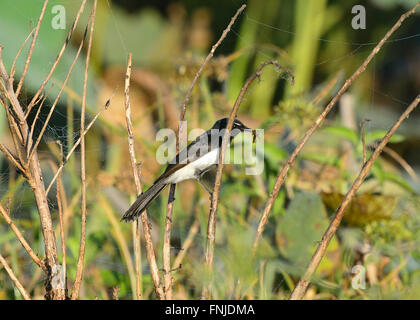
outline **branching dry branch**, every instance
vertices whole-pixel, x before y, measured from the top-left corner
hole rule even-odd
[[[64,81],[50,109],[39,134],[34,145],[32,146],[32,137],[31,135],[28,140],[27,153],[27,158],[29,163],[34,153],[37,149],[40,143],[54,111],[58,103],[62,93],[72,73],[74,66],[75,66],[85,41],[86,31],[79,45],[79,47],[74,58],[70,67],[69,68]],[[35,117],[34,121],[38,120]]]
[[[4,64],[1,58],[1,51],[2,47],[0,47],[0,81],[6,85],[1,87],[1,92],[6,99],[10,102],[11,107],[10,111],[5,105],[9,123],[10,132],[14,142],[17,155],[16,159],[24,170],[23,172],[34,194],[41,223],[44,242],[46,259],[45,264],[47,270],[46,291],[46,299],[64,299],[65,295],[64,290],[58,287],[53,287],[56,275],[56,270],[59,270],[59,266],[53,226],[46,196],[42,173],[39,162],[37,152],[35,151],[30,161],[26,161],[25,145],[26,139],[30,139],[28,135],[29,131],[28,125],[24,118],[24,112],[17,98],[8,74],[5,69]]]

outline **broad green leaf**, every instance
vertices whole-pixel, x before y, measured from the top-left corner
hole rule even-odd
[[[392,172],[384,172],[384,179],[387,180],[391,181],[397,184],[401,187],[407,191],[411,193],[415,193],[414,189],[411,186],[404,178]]]
[[[276,239],[281,253],[296,267],[296,271],[291,270],[287,271],[299,275],[295,273],[306,266],[315,250],[317,245],[317,242],[321,240],[322,236],[328,225],[328,220],[324,206],[318,194],[304,193],[302,192],[295,195],[283,217],[280,220],[277,228]],[[326,271],[331,269],[335,264],[339,254],[338,243],[335,237],[330,244],[326,256],[322,261],[320,267],[320,271]]]
[[[369,144],[377,140],[380,140],[386,135],[387,131],[383,130],[380,130],[376,131],[368,132],[366,135],[366,143]],[[395,134],[390,138],[389,142],[392,143],[396,143],[404,141],[405,139],[406,138],[401,135]]]
[[[332,134],[346,139],[353,143],[355,145],[358,143],[359,139],[358,135],[354,130],[341,126],[329,126],[324,129],[324,131],[325,131]]]

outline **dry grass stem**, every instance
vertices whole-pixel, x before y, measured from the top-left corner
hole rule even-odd
[[[44,88],[50,79],[54,71],[62,57],[63,54],[71,39],[75,29],[76,29],[79,19],[84,10],[85,5],[87,0],[83,0],[83,1],[80,6],[78,12],[74,21],[71,28],[70,29],[66,38],[65,42],[61,48],[56,58],[51,67],[49,72],[39,88],[28,105],[26,113],[29,114],[29,113],[31,109],[35,104],[35,102],[44,89]]]
[[[82,188],[81,199],[81,229],[79,253],[76,276],[73,288],[72,297],[73,300],[78,299],[81,284],[83,276],[84,262],[86,243],[86,220],[87,210],[86,206],[87,201],[86,186],[86,153],[85,138],[84,134],[81,138],[81,155],[80,159],[81,163],[81,184]],[[84,74],[83,90],[81,112],[81,116],[80,131],[84,133],[85,129],[86,103],[88,73],[92,43],[95,21],[97,2],[97,0],[94,0],[93,6],[90,19],[90,31],[88,44]]]
[[[46,190],[47,195],[51,189],[52,186],[56,180],[57,180],[58,176],[64,168],[65,165],[72,155],[76,148],[80,145],[82,137],[86,135],[97,119],[102,112],[103,111],[109,107],[113,96],[108,100],[106,102],[101,109],[88,124],[83,132],[81,131],[80,137],[78,139],[74,144],[70,150],[68,152],[65,158],[63,163],[60,165],[51,181]]]
[[[176,257],[172,266],[172,270],[180,266],[188,250],[191,246],[195,237],[199,231],[200,229],[200,223],[199,218],[195,219],[189,230],[188,234],[183,244],[181,249]]]
[[[131,118],[131,108],[129,91],[132,66],[132,54],[129,53],[125,81],[125,88],[124,92],[125,98],[125,109],[128,138],[128,144],[132,170],[138,196],[142,193],[142,187],[140,177],[139,167],[137,163],[134,147],[133,128]],[[136,220],[132,225],[133,242],[136,274],[136,287],[135,296],[137,300],[141,300],[142,284],[141,257],[141,247],[140,224],[139,220]],[[156,283],[159,287],[160,282],[159,275],[157,275]]]
[[[39,267],[45,271],[47,270],[44,261],[41,260],[33,250],[24,237],[17,226],[14,224],[12,220],[8,214],[5,208],[0,204],[0,212],[3,217],[12,230],[15,234],[17,238],[24,248],[28,253],[32,259]]]
[[[129,98],[129,94],[131,71],[132,55],[129,53],[125,82],[125,108],[128,137],[128,142],[131,164],[132,169],[138,195],[141,194],[142,190],[135,153],[134,144],[133,129],[131,117],[131,107]],[[161,300],[166,299],[160,281],[159,272],[154,251],[149,222],[146,210],[141,215],[142,224],[146,245],[147,256],[150,267],[152,279],[153,280],[156,296]],[[137,298],[140,299],[140,270],[137,268],[141,267],[136,262],[137,272]],[[140,246],[140,235],[136,228],[136,236],[134,240]],[[135,247],[135,254],[139,254],[139,249]],[[140,257],[136,257],[137,262]],[[136,223],[138,229],[138,220]]]
[[[12,64],[11,70],[10,73],[10,78],[12,82],[16,71],[16,64],[19,57],[23,49],[28,41],[31,37],[35,31],[35,29],[31,29],[31,31],[28,35],[27,37],[22,44],[17,53]]]
[[[21,76],[17,87],[15,92],[16,96],[17,97],[18,97],[22,87],[32,56],[35,45],[38,35],[40,27],[48,2],[48,0],[45,0],[42,8],[34,34],[28,53],[23,72]],[[13,68],[10,70],[13,71]]]
[[[361,123],[360,125],[361,129],[361,137],[363,152],[363,165],[366,163],[367,159],[367,148],[365,138],[365,124],[371,120],[367,119],[364,119]]]
[[[69,68],[64,81],[53,103],[45,120],[42,128],[34,145],[32,146],[32,143],[28,143],[28,145],[33,147],[27,149],[27,158],[29,163],[34,153],[37,149],[39,144],[40,143],[54,111],[58,103],[62,93],[69,79],[75,65],[80,54],[85,41],[86,31],[79,45],[79,47],[74,58],[70,67]],[[29,136],[29,140],[32,140],[33,136]],[[33,120],[36,121],[36,119]]]
[[[8,264],[4,257],[0,254],[0,262],[3,266],[9,275],[9,276],[13,282],[16,287],[22,295],[25,300],[31,300],[30,296],[17,278],[14,273],[10,266]]]
[[[420,181],[415,171],[407,162],[407,161],[396,152],[392,149],[388,147],[384,147],[383,151],[391,157],[398,163],[400,164],[402,168],[406,171],[411,178],[416,181]]]
[[[62,267],[64,278],[64,283],[66,295],[67,295],[67,273],[66,266],[67,268],[66,259],[66,248],[64,228],[63,206],[62,191],[63,193],[63,199],[65,196],[64,190],[62,190],[62,184],[61,177],[62,179],[61,173],[58,177],[57,184],[56,197],[58,209],[59,217],[59,223],[61,240],[62,262]],[[57,142],[60,148],[60,164],[62,164],[64,159],[63,148],[61,142],[58,139]]]

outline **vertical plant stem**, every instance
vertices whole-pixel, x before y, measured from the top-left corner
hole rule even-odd
[[[163,262],[164,282],[164,289],[165,297],[168,301],[172,299],[172,288],[173,278],[171,274],[171,268],[170,253],[171,246],[170,242],[172,222],[172,217],[174,200],[175,188],[175,184],[171,184],[169,194],[168,201],[167,212],[165,220],[164,237],[163,248],[163,259],[162,257]]]
[[[20,78],[16,91],[15,90],[16,97],[18,97],[20,92],[30,63],[34,48],[38,35],[41,23],[43,19],[44,15],[48,2],[48,0],[45,0],[42,8],[34,34],[28,53],[23,72]]]
[[[67,297],[67,283],[66,262],[66,249],[64,229],[63,208],[63,202],[61,197],[62,191],[61,189],[62,185],[62,180],[61,182],[62,175],[60,174],[57,181],[56,199],[57,201],[59,216],[60,233],[61,239],[62,262],[63,277],[64,283],[64,289]],[[64,156],[63,152],[63,148],[61,143],[58,139],[57,143],[59,144],[60,150],[60,165],[61,163],[62,165]],[[63,193],[63,196],[65,196],[65,193]]]
[[[134,270],[128,245],[123,233],[121,226],[118,222],[111,207],[107,201],[104,196],[100,195],[100,201],[101,207],[103,207],[106,214],[110,222],[113,229],[112,232],[115,239],[117,243],[121,253],[121,255],[127,267],[128,274],[130,281],[131,287],[134,293],[136,289],[136,281],[135,270]]]
[[[134,146],[133,128],[131,118],[131,107],[129,97],[130,80],[131,76],[132,62],[131,52],[128,57],[127,69],[125,79],[125,108],[128,139],[128,144],[132,169],[138,195],[142,194],[142,187],[140,179],[140,175],[138,169]],[[156,296],[161,300],[166,299],[160,281],[159,272],[154,251],[147,211],[145,210],[141,215],[142,226],[144,233],[147,257],[150,266],[151,274],[154,285]],[[141,273],[139,261],[140,252],[138,246],[136,249],[136,245],[140,246],[140,237],[139,230],[136,229],[135,236],[135,254],[139,255],[136,260],[137,276],[137,287],[138,289],[137,298],[140,299],[140,283]],[[136,228],[140,226],[137,221]]]
[[[76,276],[72,294],[72,299],[74,300],[78,299],[81,284],[83,276],[84,261],[86,244],[86,216],[87,212],[86,203],[87,202],[86,195],[86,165],[85,136],[82,134],[80,143],[81,149],[81,183],[82,187],[81,200],[81,231],[79,253]],[[93,6],[90,19],[91,25],[87,52],[86,55],[86,60],[84,76],[83,90],[81,114],[81,119],[80,130],[83,134],[85,130],[85,122],[86,100],[87,90],[88,72],[92,43],[96,12],[97,0],[95,0]]]

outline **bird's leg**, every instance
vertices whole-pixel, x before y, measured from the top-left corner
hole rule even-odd
[[[197,180],[202,187],[206,189],[207,193],[208,191],[211,196],[212,196],[212,192],[213,193],[205,184],[201,182],[201,175],[200,175]]]
[[[203,181],[202,180],[205,174],[209,172],[210,170],[210,168],[206,168],[208,169],[202,171],[197,174],[197,180],[204,189],[211,195],[213,194],[213,190]],[[205,178],[204,180],[206,180]]]

